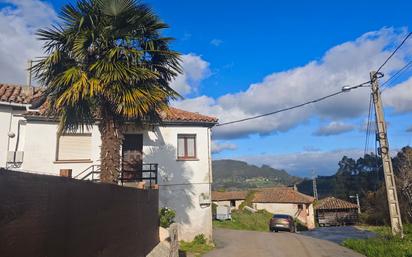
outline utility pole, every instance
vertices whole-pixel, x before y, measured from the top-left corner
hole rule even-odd
[[[312,171],[313,185],[313,196],[317,201],[318,199],[317,186],[315,173],[316,172]]]
[[[390,216],[391,227],[393,235],[399,235],[403,238],[403,229],[396,187],[391,158],[390,156],[386,125],[384,117],[383,107],[381,98],[381,94],[378,81],[378,73],[374,72],[370,72],[371,84],[372,95],[374,104],[376,125],[377,130],[376,139],[379,143],[384,173],[388,204]]]
[[[361,212],[360,205],[359,196],[357,193],[355,196],[352,195],[348,197],[351,198],[356,198],[357,205],[358,209],[358,214],[362,213]]]

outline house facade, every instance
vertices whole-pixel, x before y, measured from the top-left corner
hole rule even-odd
[[[158,124],[147,124],[139,126],[132,124],[124,125],[124,139],[121,151],[122,159],[122,168],[129,171],[134,168],[149,171],[147,173],[159,186],[160,207],[168,207],[176,211],[176,221],[179,225],[179,239],[186,240],[192,240],[197,234],[203,234],[208,237],[212,238],[211,187],[212,178],[211,159],[211,128],[218,122],[215,118],[170,107],[170,111],[160,114],[162,121]],[[1,113],[0,120],[0,140],[5,143],[0,150],[0,166],[5,166],[17,170],[54,175],[59,175],[60,170],[71,169],[73,177],[80,179],[94,179],[98,178],[101,139],[97,124],[93,126],[87,131],[58,135],[58,121],[45,115],[45,107],[41,107],[37,110],[30,110],[30,98],[26,98],[26,106],[12,112],[8,112],[9,108]],[[11,94],[23,95],[23,90],[17,86],[9,86],[8,92],[17,91]],[[8,97],[8,103],[15,101]],[[144,174],[140,179],[146,181]],[[11,125],[2,126],[6,123]]]
[[[289,215],[297,219],[305,225],[309,229],[315,228],[314,209],[313,205],[314,201],[313,197],[303,194],[292,188],[286,187],[276,187],[272,188],[253,189],[254,193],[251,201],[253,209],[260,210],[265,210],[274,214],[284,214]],[[235,204],[234,208],[237,209],[241,202],[245,200],[248,193],[244,191],[234,191],[232,192],[212,192],[212,200],[214,204],[231,206],[231,202]]]

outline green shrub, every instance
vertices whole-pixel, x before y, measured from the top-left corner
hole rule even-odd
[[[412,224],[404,224],[404,229],[405,237],[402,239],[396,236],[392,236],[391,231],[389,227],[367,227],[367,229],[373,232],[377,233],[377,237],[373,238],[365,239],[349,239],[345,240],[342,244],[347,247],[352,249],[368,257],[412,257]]]
[[[215,220],[213,222],[213,226],[217,228],[222,228],[242,230],[267,231],[269,231],[269,227],[268,225],[272,214],[264,210],[260,210],[254,213],[246,210],[237,210],[232,212],[232,220],[227,220],[223,221]]]
[[[210,251],[214,248],[214,244],[209,243],[204,234],[200,234],[196,236],[195,236],[194,240],[190,242],[181,241],[179,242],[180,248],[179,246],[180,251],[181,251],[194,254],[196,256],[200,256]]]
[[[175,215],[176,217],[176,212],[170,208],[164,207],[160,210],[159,217],[160,215],[160,226],[164,228],[168,228],[174,221]]]
[[[198,234],[200,235],[196,235],[193,241],[194,243],[199,244],[206,244],[207,242],[206,238],[205,238],[204,234]]]

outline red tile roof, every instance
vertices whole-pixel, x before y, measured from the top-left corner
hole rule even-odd
[[[357,209],[358,207],[356,204],[352,203],[333,197],[328,197],[318,201],[315,207],[315,209],[320,210],[326,210],[345,209]]]
[[[163,121],[176,122],[174,121],[193,122],[193,121],[198,122],[217,123],[218,119],[214,117],[203,115],[195,112],[191,112],[179,109],[174,107],[170,107],[169,110],[160,113],[160,115]]]
[[[275,188],[270,188],[254,189],[255,193],[252,202],[257,203],[311,203],[315,200],[313,197],[303,194],[297,191],[292,188],[284,187],[273,187]],[[248,192],[246,191],[231,191],[227,192],[212,192],[212,201],[238,200],[244,200]]]
[[[1,102],[5,102],[21,104],[30,104],[32,100],[40,96],[42,91],[38,88],[32,87],[31,90],[24,90],[22,86],[17,85],[5,84],[0,84],[0,100]]]
[[[270,188],[260,189],[256,192],[254,197],[253,202],[260,203],[310,203],[314,202],[314,198],[310,196],[301,193],[297,191],[292,188],[286,187],[276,187]]]
[[[23,88],[23,86],[16,85],[0,84],[0,101],[5,102],[24,104],[31,104],[34,100],[39,98],[42,94],[42,90],[33,86],[31,94],[27,94]],[[191,123],[189,122],[200,123],[217,123],[218,119],[214,117],[208,116],[193,112],[185,111],[174,107],[170,107],[169,110],[163,111],[160,114],[162,121],[167,122],[184,122]],[[41,117],[47,117],[46,113],[49,107],[46,101],[38,108],[38,112],[31,111],[25,114],[28,116]]]
[[[237,200],[243,200],[245,199],[248,192],[246,191],[233,191],[223,192],[213,191],[212,194],[212,200],[214,201],[218,201]]]

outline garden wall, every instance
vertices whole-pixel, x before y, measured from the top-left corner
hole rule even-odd
[[[91,257],[95,256],[104,257],[135,257],[146,256],[159,241],[158,232],[158,190],[142,190],[107,184],[99,184],[66,178],[9,171],[0,168],[0,256],[21,257]]]

